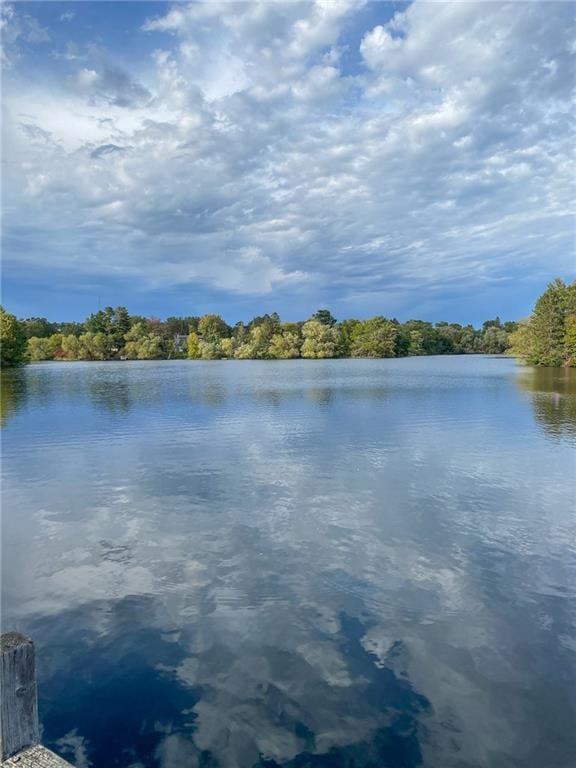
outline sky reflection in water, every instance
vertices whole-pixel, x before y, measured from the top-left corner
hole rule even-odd
[[[364,361],[83,363],[35,365],[4,376],[3,624],[29,633],[38,641],[44,741],[84,767],[327,768],[477,768],[569,768],[576,757],[576,536],[573,475],[576,440],[576,379],[573,371],[520,369],[512,360],[470,357]]]

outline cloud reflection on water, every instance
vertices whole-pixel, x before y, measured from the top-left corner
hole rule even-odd
[[[126,365],[76,365],[72,377],[61,367],[36,366],[26,371],[29,407],[7,438],[5,498],[8,542],[27,547],[35,567],[28,575],[16,566],[12,546],[6,549],[5,609],[14,623],[37,637],[40,646],[44,725],[50,744],[66,738],[95,766],[263,766],[267,768],[425,766],[464,768],[488,765],[562,766],[576,746],[568,721],[576,710],[568,682],[574,679],[574,574],[573,521],[567,508],[569,444],[543,440],[515,387],[512,361],[452,360],[271,364],[167,364]],[[117,379],[122,393],[120,411],[104,404]]]

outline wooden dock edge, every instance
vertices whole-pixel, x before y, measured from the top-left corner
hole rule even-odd
[[[39,744],[39,732],[35,649],[33,641],[18,632],[8,632],[0,634],[0,765],[21,768],[72,768],[70,764],[49,750]]]
[[[71,764],[48,749],[40,745],[36,745],[22,751],[0,763],[3,768],[71,768]]]

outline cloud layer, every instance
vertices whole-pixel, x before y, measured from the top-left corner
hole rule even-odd
[[[175,6],[135,27],[131,34],[147,48],[137,60],[119,63],[103,43],[74,40],[81,11],[62,20],[69,38],[63,48],[50,50],[48,30],[16,8],[4,9],[6,56],[10,63],[5,88],[5,262],[10,275],[40,270],[54,276],[75,274],[81,280],[117,278],[156,292],[192,284],[235,296],[320,297],[360,311],[378,304],[385,313],[414,307],[417,295],[483,290],[495,284],[545,280],[572,267],[573,136],[570,129],[574,46],[570,3],[413,3],[390,18],[390,6],[366,6],[359,0],[317,3],[205,3]],[[25,54],[32,47],[46,55],[46,77],[30,77]]]

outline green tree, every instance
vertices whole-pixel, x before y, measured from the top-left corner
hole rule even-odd
[[[272,359],[292,359],[300,357],[300,349],[302,342],[297,324],[293,323],[288,323],[281,327],[280,332],[274,334],[270,342],[269,349],[269,354]]]
[[[352,335],[350,351],[351,356],[356,357],[376,358],[395,357],[396,338],[397,330],[395,324],[381,316],[359,322],[353,331]]]
[[[301,357],[313,359],[338,357],[339,352],[339,335],[337,329],[312,318],[303,325],[302,332],[304,339],[301,350]]]
[[[249,325],[249,338],[243,344],[247,344],[250,351],[250,357],[256,359],[268,359],[271,357],[270,346],[273,336],[281,331],[281,326],[280,319],[277,313],[273,313],[270,315],[267,314],[263,316],[255,318]]]
[[[314,313],[311,319],[316,320],[321,323],[330,327],[333,327],[337,322],[336,320],[328,309],[323,308]]]
[[[116,346],[119,350],[123,346],[125,334],[129,332],[131,327],[131,320],[127,309],[122,306],[118,306],[114,311],[112,323],[112,331],[111,335]]]
[[[479,335],[471,325],[467,325],[461,329],[461,330],[456,351],[460,354],[472,354],[479,351]]]
[[[236,345],[234,355],[236,359],[253,359],[254,355],[254,350],[250,338],[250,333],[243,343]]]
[[[28,339],[33,337],[40,338],[47,338],[57,330],[56,324],[50,322],[45,318],[33,317],[24,319],[22,322],[25,333]]]
[[[229,359],[233,359],[235,355],[235,345],[234,340],[231,336],[230,338],[225,338],[220,341],[220,347],[221,353],[223,358]]]
[[[254,359],[267,359],[271,357],[269,350],[271,341],[278,326],[272,323],[264,323],[251,328],[248,343],[251,352],[250,357]]]
[[[430,322],[411,319],[397,328],[396,357],[406,356],[409,352],[412,331],[419,331],[421,342],[421,354],[428,355],[439,354],[438,331]]]
[[[48,360],[53,358],[53,351],[51,350],[48,338],[38,337],[35,336],[28,339],[27,347],[27,351],[30,361],[35,362]]]
[[[568,287],[561,279],[557,279],[551,283],[537,301],[533,313],[525,326],[512,335],[512,351],[530,364],[556,367],[567,363],[570,355],[566,345],[566,341],[568,318],[573,314],[572,310],[576,302],[576,282]]]
[[[567,286],[566,293],[566,305],[565,309],[568,317],[576,315],[576,280]]]
[[[409,332],[409,340],[408,355],[413,356],[419,356],[424,354],[423,347],[423,335],[421,331],[414,329]]]
[[[158,334],[149,333],[140,343],[138,353],[138,359],[143,360],[160,359],[169,357],[162,345],[162,340]]]
[[[232,334],[232,337],[234,340],[236,348],[243,344],[248,340],[249,336],[249,328],[241,321],[235,324]]]
[[[49,353],[51,358],[59,358],[63,356],[62,347],[62,343],[64,337],[62,333],[54,333],[48,338],[47,342]]]
[[[212,341],[208,341],[200,340],[199,344],[200,358],[206,360],[214,360],[221,359],[224,355],[220,344],[220,340]]]
[[[112,329],[114,315],[114,311],[112,307],[106,307],[106,308],[90,315],[84,323],[86,332],[95,334],[96,333],[101,333],[107,336],[111,333]]]
[[[148,318],[142,315],[130,315],[130,326],[131,328],[140,323],[147,327],[148,327]]]
[[[260,316],[256,316],[248,325],[249,330],[250,330],[256,327],[266,327],[269,331],[274,332],[278,330],[280,326],[280,318],[277,312]]]
[[[480,342],[480,351],[486,354],[502,354],[508,349],[509,343],[509,334],[506,333],[503,328],[495,325],[485,326],[485,328],[481,335]]]
[[[533,333],[528,320],[518,324],[518,328],[509,336],[509,354],[516,356],[526,361],[534,359],[534,354]]]
[[[57,331],[65,335],[73,335],[79,337],[85,330],[84,324],[76,322],[62,322],[64,323],[55,324],[57,328]]]
[[[126,343],[124,349],[124,355],[130,359],[148,360],[146,359],[160,359],[167,356],[165,347],[163,347],[161,336],[157,333],[150,332],[149,325],[145,322],[138,322],[124,336]]]
[[[105,355],[104,360],[117,355],[120,351],[124,342],[125,334],[129,332],[132,325],[132,321],[126,307],[120,306],[115,309],[110,306],[89,316],[85,323],[86,332],[94,334],[102,334],[106,342]]]
[[[48,350],[47,339],[42,337],[37,337],[33,336],[28,339],[27,346],[27,353],[28,359],[32,362],[44,361],[50,359],[50,356]]]
[[[568,296],[567,287],[562,280],[558,279],[549,285],[547,289],[537,302],[530,323],[534,334],[536,363],[551,366],[559,366],[565,361],[564,341],[566,332],[566,323]]]
[[[230,329],[222,318],[217,314],[208,314],[200,318],[198,325],[198,335],[205,342],[217,344],[222,338],[227,338],[230,334]]]
[[[78,359],[89,360],[106,360],[108,352],[108,341],[106,335],[102,332],[93,332],[87,331],[79,337],[79,344]]]
[[[197,332],[199,317],[191,316],[187,316],[185,317],[170,317],[165,320],[164,325],[169,335],[174,336],[178,334],[181,335],[186,335],[191,331]]]
[[[70,360],[76,360],[80,358],[81,350],[81,342],[79,337],[73,334],[68,334],[63,336],[61,343],[61,348],[65,359]]]
[[[354,319],[346,319],[341,322],[339,326],[341,345],[341,352],[343,356],[347,357],[351,355],[352,341],[355,330],[361,321]]]
[[[0,352],[1,366],[4,368],[19,366],[25,362],[27,347],[27,339],[25,330],[22,324],[14,315],[9,313],[2,307],[0,307],[0,342],[1,354]]]
[[[566,319],[566,329],[564,341],[565,353],[565,360],[566,364],[572,367],[576,367],[576,314],[569,314]]]

